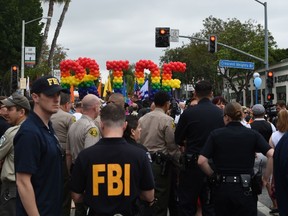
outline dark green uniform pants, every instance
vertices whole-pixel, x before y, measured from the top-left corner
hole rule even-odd
[[[154,162],[152,163],[152,168],[155,181],[155,196],[158,200],[156,204],[153,207],[154,215],[161,216],[167,216],[167,211],[169,202],[171,185],[171,167],[166,167],[166,170],[164,175],[161,174],[162,170],[162,166],[161,165]]]

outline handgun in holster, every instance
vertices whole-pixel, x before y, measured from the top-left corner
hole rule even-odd
[[[198,154],[194,154],[194,153],[192,154],[186,154],[182,155],[184,156],[184,159],[185,169],[188,169],[195,166],[196,164],[197,166]]]

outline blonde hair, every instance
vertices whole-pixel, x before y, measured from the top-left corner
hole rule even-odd
[[[239,103],[235,102],[231,102],[227,104],[226,105],[224,109],[224,115],[226,115],[230,117],[233,121],[241,121],[242,117],[242,107]]]
[[[287,110],[280,110],[280,111],[277,116],[278,116],[277,123],[276,125],[278,130],[281,132],[285,132],[288,131],[288,114]]]

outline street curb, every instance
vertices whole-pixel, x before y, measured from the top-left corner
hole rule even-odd
[[[270,209],[260,202],[258,200],[257,207],[258,211],[259,211],[264,214],[267,215],[271,215],[269,214],[270,210]]]

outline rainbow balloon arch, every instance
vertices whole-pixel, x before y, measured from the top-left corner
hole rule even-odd
[[[98,80],[100,76],[99,66],[94,59],[83,57],[81,57],[76,60],[65,60],[60,63],[61,79],[61,84],[63,88],[69,89],[72,87],[78,87],[79,97],[81,99],[88,94],[96,94],[99,98],[99,95],[94,81]],[[135,77],[138,84],[140,88],[144,85],[145,79],[144,69],[150,70],[151,76],[150,84],[151,90],[149,95],[152,99],[156,91],[163,90],[170,93],[172,89],[176,89],[180,88],[181,81],[178,79],[172,79],[173,72],[179,72],[184,73],[186,70],[186,63],[178,62],[174,62],[164,63],[161,72],[157,65],[153,61],[149,60],[139,60],[135,65]],[[115,92],[122,93],[122,89],[124,88],[123,81],[123,77],[124,71],[129,69],[129,60],[120,60],[118,61],[106,61],[106,69],[112,71],[113,77],[113,91]]]

